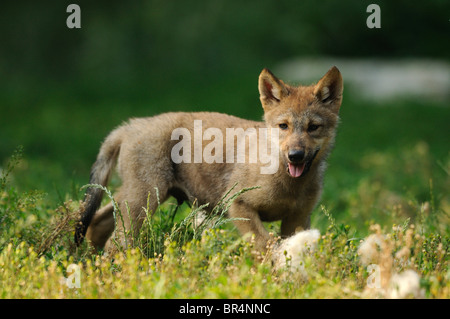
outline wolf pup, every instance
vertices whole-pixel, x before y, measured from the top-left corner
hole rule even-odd
[[[311,213],[321,195],[326,159],[333,147],[343,92],[343,81],[340,71],[333,66],[315,85],[295,87],[288,85],[265,69],[260,73],[258,86],[264,114],[264,122],[251,121],[224,114],[206,112],[192,113],[167,113],[152,117],[133,119],[112,131],[102,145],[96,161],[91,170],[90,183],[106,186],[116,164],[122,185],[114,196],[122,212],[123,222],[114,223],[114,206],[110,203],[99,210],[104,190],[94,187],[87,188],[84,210],[75,232],[75,241],[79,245],[86,237],[96,249],[111,247],[110,238],[116,225],[120,229],[116,234],[125,234],[124,230],[138,232],[146,215],[144,208],[149,206],[149,211],[155,212],[158,203],[155,188],[159,190],[159,202],[173,195],[180,204],[186,200],[201,204],[208,203],[210,211],[236,183],[239,190],[247,187],[260,186],[237,197],[229,208],[228,216],[240,219],[232,221],[243,236],[253,234],[257,250],[265,251],[270,235],[261,222],[281,221],[281,237],[288,237],[300,230],[309,229]],[[263,168],[268,168],[268,161],[249,154],[259,146],[260,150],[268,143],[272,145],[267,152],[277,165],[274,169],[264,172]],[[118,240],[125,245],[125,237]],[[262,129],[269,133],[262,134]]]

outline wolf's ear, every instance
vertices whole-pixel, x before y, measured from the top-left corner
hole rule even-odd
[[[258,88],[259,86],[260,99],[263,107],[276,105],[281,99],[290,94],[284,83],[273,75],[268,69],[264,69],[261,73],[259,77],[259,83]]]
[[[333,66],[319,81],[315,86],[314,91],[315,96],[318,101],[326,106],[330,106],[331,109],[336,113],[338,113],[342,101],[343,87],[343,79],[341,74],[337,67]]]

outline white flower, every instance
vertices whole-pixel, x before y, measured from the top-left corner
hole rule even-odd
[[[424,298],[424,290],[420,288],[420,277],[415,271],[411,270],[407,270],[399,274],[394,274],[391,278],[389,288],[387,292],[388,297],[394,299],[412,298]]]
[[[368,236],[360,246],[358,250],[358,253],[360,256],[362,264],[367,266],[367,265],[378,262],[379,252],[381,251],[382,243],[384,239],[382,235],[374,234]]]
[[[304,268],[303,261],[305,256],[308,252],[312,252],[316,249],[318,240],[320,236],[319,230],[315,229],[311,229],[313,230],[302,231],[288,238],[283,240],[280,246],[276,248],[274,261],[276,268],[281,268],[286,265],[286,261],[288,261],[292,268],[296,270],[303,270]]]

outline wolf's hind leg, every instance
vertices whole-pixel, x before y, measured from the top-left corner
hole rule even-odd
[[[97,211],[93,217],[91,222],[87,230],[86,237],[90,242],[93,247],[97,250],[103,249],[107,240],[111,235],[114,230],[114,209],[112,203],[110,203]]]
[[[126,184],[122,186],[116,197],[120,210],[120,215],[116,216],[117,220],[112,226],[112,235],[106,243],[105,250],[108,254],[114,254],[119,250],[133,247],[139,243],[135,240],[139,239],[141,227],[145,219],[152,216],[158,207],[158,203],[163,203],[168,197],[168,188],[162,181],[158,190],[158,197],[155,190],[155,186],[132,184]]]

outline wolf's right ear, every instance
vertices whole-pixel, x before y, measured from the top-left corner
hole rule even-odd
[[[268,107],[275,105],[283,98],[290,94],[284,83],[273,75],[268,69],[263,69],[259,77],[259,83],[258,88],[259,86],[260,99],[262,104],[265,109],[266,105]]]
[[[342,103],[343,85],[343,79],[341,73],[337,67],[333,66],[319,81],[314,88],[314,94],[317,100],[324,105],[330,107],[337,114]]]

